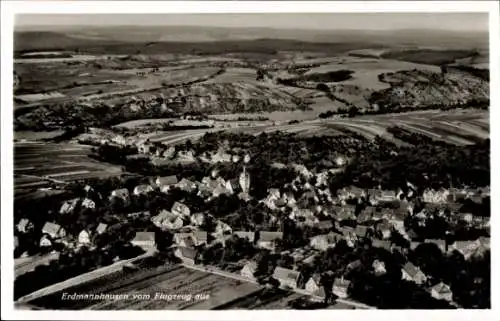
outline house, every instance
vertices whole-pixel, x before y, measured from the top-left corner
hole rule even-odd
[[[79,198],[73,198],[75,199],[68,200],[64,202],[60,209],[59,213],[62,214],[67,214],[72,213],[75,209],[79,201]]]
[[[178,182],[178,180],[176,176],[174,175],[170,175],[172,176],[158,177],[157,177],[154,183],[161,191],[162,192],[167,193],[171,187],[176,185]]]
[[[234,231],[233,234],[236,235],[241,238],[246,238],[249,242],[253,243],[255,239],[255,232],[245,231]]]
[[[270,250],[274,250],[275,245],[275,241],[283,238],[283,233],[281,232],[276,232],[262,231],[259,233],[259,237],[257,242],[257,246],[261,248],[269,249]]]
[[[357,222],[361,224],[364,223],[365,223],[373,219],[373,215],[376,210],[376,208],[372,206],[367,206],[361,211],[357,217]]]
[[[133,194],[137,196],[140,195],[145,195],[153,191],[153,187],[152,186],[147,184],[142,184],[144,185],[139,185],[134,188]]]
[[[441,282],[431,287],[430,292],[432,297],[436,299],[441,300],[452,301],[453,299],[453,294],[449,286],[445,284]]]
[[[107,228],[108,225],[103,223],[99,223],[99,224],[96,229],[96,233],[99,234],[101,234],[105,232]]]
[[[310,246],[315,249],[321,251],[326,251],[329,247],[333,247],[335,245],[336,241],[332,234],[324,234],[322,235],[317,235],[313,237],[310,238]],[[339,235],[341,239],[342,237],[339,233],[338,235]]]
[[[41,247],[48,247],[52,246],[52,242],[51,241],[47,236],[48,235],[43,235],[40,240],[39,245]]]
[[[229,179],[231,180],[227,180],[225,184],[225,187],[229,194],[233,194],[240,191],[240,187],[239,182],[237,179]]]
[[[340,298],[347,298],[348,294],[348,290],[351,283],[350,281],[346,280],[342,277],[343,278],[335,278],[333,285],[333,287],[332,292]]]
[[[192,233],[175,233],[173,237],[173,241],[177,246],[182,247],[193,247],[196,245],[196,241],[193,236]]]
[[[205,214],[201,213],[194,213],[194,214],[190,216],[190,220],[191,224],[195,226],[199,226],[203,225],[205,218]]]
[[[116,199],[114,198],[120,199],[126,204],[128,204],[130,202],[130,198],[129,191],[125,188],[120,189],[114,190],[111,192],[110,199]]]
[[[179,202],[175,202],[172,207],[171,210],[172,213],[178,215],[186,217],[190,216],[190,211],[189,207]]]
[[[374,272],[376,276],[382,275],[386,273],[385,263],[382,261],[378,260],[374,260],[372,266]]]
[[[386,240],[384,240],[372,239],[372,247],[378,248],[382,248],[388,250],[386,251],[391,251],[391,242]]]
[[[202,244],[206,244],[208,240],[208,233],[205,231],[199,230],[195,230],[192,234],[195,241],[195,245],[198,246]]]
[[[254,261],[250,261],[246,263],[240,272],[240,274],[244,277],[253,281],[256,281],[256,278],[254,276],[254,274],[257,269],[257,263]]]
[[[392,231],[392,226],[388,221],[384,220],[384,221],[378,223],[375,227],[376,231],[380,234],[383,239],[388,239],[391,237]]]
[[[352,205],[346,205],[339,207],[335,207],[335,210],[337,217],[338,220],[346,220],[353,219],[355,218],[355,214],[356,206]]]
[[[476,240],[472,241],[456,241],[450,246],[449,250],[456,250],[462,254],[466,260],[470,259],[471,257],[476,255],[480,255],[490,248],[490,239],[485,237],[481,237]]]
[[[448,251],[448,247],[445,240],[437,239],[427,239],[426,238],[425,243],[432,243],[436,245],[443,253],[446,253]]]
[[[178,215],[164,210],[157,215],[151,218],[151,221],[158,227],[164,229],[180,229],[184,224],[182,218]]]
[[[300,272],[284,268],[277,266],[279,267],[276,267],[273,273],[272,277],[280,282],[281,287],[288,287],[294,289],[298,287],[298,283],[300,275]]]
[[[428,203],[443,204],[448,202],[449,191],[445,189],[438,190],[438,191],[430,189],[425,189],[422,195],[422,198],[425,203]]]
[[[183,178],[180,182],[176,184],[176,188],[177,187],[182,190],[188,192],[192,192],[196,190],[197,188],[197,184],[185,178]]]
[[[183,261],[183,263],[191,265],[194,265],[198,256],[198,251],[195,249],[190,247],[186,247],[180,246],[174,251],[174,255]]]
[[[84,229],[84,230],[81,231],[78,236],[78,241],[79,245],[87,245],[91,243],[90,238],[90,232]]]
[[[321,275],[317,273],[314,273],[309,279],[306,283],[305,286],[305,290],[312,294],[313,295],[319,296],[324,298],[325,297],[325,293],[324,288],[321,283]]]
[[[322,220],[317,223],[316,226],[320,231],[327,232],[333,229],[334,225],[334,223],[330,220]]]
[[[238,195],[238,197],[239,199],[244,201],[247,202],[251,200],[252,198],[249,194],[244,192],[240,192]]]
[[[410,244],[410,250],[414,250],[421,244],[422,244],[421,242],[411,241]]]
[[[84,207],[90,209],[94,209],[96,206],[95,202],[89,198],[85,198],[82,202],[82,207]]]
[[[397,195],[398,194],[394,191],[386,190],[382,190],[377,200],[379,202],[392,202],[398,200]]]
[[[65,237],[66,233],[64,229],[59,225],[55,223],[50,222],[46,222],[43,227],[42,229],[42,233],[44,234],[48,234],[52,239],[56,239]]]
[[[470,213],[459,213],[458,215],[460,220],[468,224],[471,224],[473,221],[473,215]]]
[[[354,232],[358,238],[363,238],[368,236],[370,231],[371,231],[369,227],[360,225],[357,225],[354,230]]]
[[[142,248],[146,251],[153,249],[156,245],[155,238],[155,233],[153,232],[137,232],[134,238],[131,242],[134,246],[138,246]]]
[[[32,231],[34,228],[34,226],[32,222],[26,218],[22,218],[16,226],[18,231],[22,233],[26,233]]]
[[[230,234],[232,233],[232,231],[231,227],[227,224],[219,220],[216,225],[215,230],[213,234],[219,235]]]
[[[231,193],[230,189],[229,191],[225,186],[216,186],[212,191],[212,196],[215,197],[219,197],[221,195],[230,195]]]
[[[414,282],[417,284],[421,284],[425,282],[427,278],[420,269],[410,262],[408,262],[403,266],[401,270],[402,272],[402,279],[407,281]]]

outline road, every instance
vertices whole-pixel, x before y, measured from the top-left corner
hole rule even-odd
[[[197,270],[203,272],[209,273],[238,280],[243,282],[247,282],[256,284],[260,284],[253,280],[247,278],[240,275],[224,271],[213,267],[207,266],[198,266],[192,265],[185,263],[181,264],[187,268]],[[359,309],[374,309],[376,308],[354,301],[347,299],[343,299],[339,298],[335,301],[352,306]],[[313,295],[305,290],[303,289],[289,289],[289,290],[299,294],[306,295],[311,297],[322,302],[323,298],[319,296]]]
[[[15,259],[15,278],[28,272],[34,270],[37,266],[42,265],[47,265],[50,261],[59,259],[59,252],[54,253],[49,253],[45,255],[41,256],[34,256],[26,258]]]

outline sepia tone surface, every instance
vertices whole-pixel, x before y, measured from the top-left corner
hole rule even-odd
[[[334,13],[328,14],[70,15],[18,15],[14,37],[14,176],[15,270],[14,295],[18,309],[83,310],[368,309],[490,309],[490,182],[488,14],[473,13]]]

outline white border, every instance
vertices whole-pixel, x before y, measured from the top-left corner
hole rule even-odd
[[[496,226],[498,219],[492,215],[492,277],[492,310],[417,311],[403,310],[384,311],[380,310],[370,311],[351,310],[299,311],[292,310],[280,311],[116,311],[109,312],[99,311],[66,312],[62,311],[21,311],[13,309],[13,259],[12,255],[13,241],[12,233],[13,193],[13,151],[12,94],[13,16],[17,13],[223,13],[236,12],[241,13],[290,12],[490,12],[490,59],[491,81],[491,119],[498,119],[500,104],[498,89],[500,77],[499,72],[499,7],[496,1],[340,1],[325,2],[309,1],[294,2],[280,1],[231,1],[227,2],[199,1],[184,2],[178,1],[83,1],[79,2],[67,1],[1,1],[1,49],[2,82],[1,93],[1,175],[2,179],[1,198],[1,225],[3,232],[1,236],[2,259],[1,278],[1,305],[2,319],[74,320],[139,320],[143,319],[154,320],[170,319],[175,320],[244,320],[279,318],[292,320],[337,318],[351,320],[377,320],[400,319],[419,320],[423,319],[458,320],[497,320],[500,313],[498,285],[499,280],[495,271],[500,271],[498,264]],[[499,176],[497,170],[492,165],[492,200],[500,199],[500,193],[497,189]],[[500,160],[499,152],[492,143],[491,164],[498,164]],[[497,126],[491,126],[491,140],[496,142],[498,135]],[[491,213],[500,212],[500,206],[494,200]]]

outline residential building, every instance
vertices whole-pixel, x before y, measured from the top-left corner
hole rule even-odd
[[[298,283],[300,275],[300,272],[281,267],[277,266],[279,267],[276,267],[273,273],[272,277],[280,282],[281,287],[286,287],[294,289],[298,287]]]
[[[427,189],[422,193],[422,198],[425,203],[430,203],[443,204],[448,202],[449,191],[447,189],[443,189],[436,191],[437,190]]]
[[[171,210],[172,213],[177,215],[185,217],[189,217],[191,213],[189,207],[184,204],[179,202],[175,202],[172,207]]]
[[[170,190],[170,188],[174,186],[178,183],[178,178],[174,175],[170,175],[172,176],[157,177],[154,183],[159,188],[161,192],[166,193]]]
[[[104,233],[107,229],[108,225],[103,223],[99,223],[99,224],[96,229],[96,233],[99,234],[100,234]]]
[[[346,205],[342,206],[339,206],[335,207],[336,216],[338,220],[344,220],[355,219],[355,214],[356,206],[352,205]]]
[[[180,215],[179,215],[163,210],[163,211],[158,214],[158,215],[151,218],[151,221],[158,227],[164,229],[173,229],[173,230],[182,228],[184,224],[184,222]]]
[[[241,275],[246,278],[253,281],[256,281],[256,278],[254,276],[254,274],[257,269],[257,263],[254,261],[250,261],[246,263],[240,272]]]
[[[152,186],[147,184],[142,184],[144,185],[139,185],[134,188],[133,194],[137,196],[140,195],[145,195],[153,191],[153,187]]]
[[[373,219],[373,215],[376,210],[376,208],[372,206],[367,206],[361,211],[357,217],[357,221],[360,225],[361,224],[368,222]]]
[[[416,283],[417,284],[423,284],[427,279],[426,275],[417,267],[413,264],[410,261],[403,266],[402,270],[402,279],[405,280]]]
[[[240,187],[239,182],[237,179],[230,179],[226,181],[225,188],[229,194],[235,194],[235,193],[240,191]]]
[[[89,198],[85,198],[82,202],[82,207],[84,207],[90,209],[95,209],[96,205],[94,201],[93,200]]]
[[[236,235],[241,238],[246,238],[249,242],[254,243],[255,237],[255,232],[247,231],[234,231],[233,234]]]
[[[185,178],[182,178],[180,182],[176,184],[176,188],[177,187],[182,190],[188,192],[192,192],[196,190],[197,188],[197,184]]]
[[[180,246],[174,251],[174,255],[183,261],[183,263],[190,265],[194,265],[196,264],[196,260],[198,256],[198,251],[195,249],[191,247],[186,247]]]
[[[334,280],[332,292],[340,298],[347,298],[348,296],[348,292],[351,282],[341,277],[342,278],[337,278]]]
[[[202,244],[206,244],[208,241],[208,233],[205,231],[200,230],[196,230],[192,232],[193,237],[195,241],[196,246],[198,246]]]
[[[27,233],[33,230],[34,229],[34,225],[33,224],[30,220],[26,218],[22,218],[16,226],[18,231],[21,233]]]
[[[80,200],[79,198],[73,198],[75,199],[68,200],[64,202],[60,209],[59,213],[62,214],[68,214],[73,212],[78,204]]]
[[[64,238],[66,235],[66,231],[59,225],[55,223],[50,222],[46,222],[43,227],[42,229],[42,233],[44,234],[48,234],[52,239]]]
[[[137,232],[135,237],[134,238],[131,242],[134,246],[138,246],[142,248],[146,251],[153,249],[156,245],[155,238],[155,233],[153,232]]]
[[[430,292],[432,297],[436,299],[441,300],[452,301],[453,299],[453,294],[449,286],[445,284],[441,282],[431,287]]]
[[[354,232],[356,235],[358,239],[366,237],[370,235],[371,231],[371,230],[369,227],[361,225],[357,225],[354,230]]]
[[[392,226],[388,221],[384,220],[375,225],[375,230],[381,235],[382,239],[388,239],[391,237],[392,231]]]
[[[191,224],[195,226],[199,226],[203,225],[205,218],[205,214],[203,213],[194,213],[194,214],[190,216],[190,220]]]
[[[306,283],[305,286],[305,290],[312,294],[312,295],[316,295],[322,297],[326,296],[325,295],[324,288],[321,283],[321,275],[317,273],[314,273],[309,279]]]
[[[182,247],[192,247],[196,246],[196,241],[192,233],[175,233],[173,237],[173,241],[177,246]]]
[[[90,236],[90,232],[84,229],[84,230],[81,231],[78,236],[78,241],[79,245],[88,245],[91,243]]]
[[[48,235],[43,235],[40,240],[39,242],[39,246],[42,247],[50,247],[52,246],[52,242],[51,241],[47,236]]]
[[[275,246],[275,241],[283,238],[283,234],[282,232],[278,232],[260,231],[259,236],[257,243],[257,246],[261,248],[269,249],[270,250],[274,250]]]
[[[343,236],[337,233],[333,232],[332,232],[328,234],[318,235],[315,236],[310,238],[310,246],[315,249],[321,251],[325,251],[330,247],[334,247],[337,241],[344,238],[343,237]]]
[[[386,269],[385,264],[383,261],[378,260],[374,260],[372,266],[374,273],[378,276],[382,275],[386,273]]]
[[[372,239],[372,247],[378,248],[382,248],[388,250],[386,251],[391,251],[391,242],[386,240],[384,240]]]
[[[110,199],[121,199],[124,203],[125,205],[129,204],[130,200],[130,196],[129,191],[125,188],[120,189],[114,190],[111,192]]]

